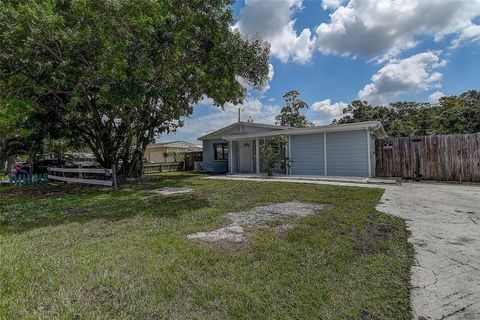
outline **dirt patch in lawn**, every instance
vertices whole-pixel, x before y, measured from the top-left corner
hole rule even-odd
[[[248,237],[250,231],[255,229],[266,228],[269,222],[293,217],[302,218],[318,214],[321,210],[327,206],[326,204],[295,202],[287,202],[277,204],[258,206],[247,211],[237,212],[229,212],[224,215],[233,222],[223,227],[212,231],[194,233],[187,236],[188,239],[196,239],[208,242],[228,241],[229,242],[239,243],[245,241]],[[286,223],[275,227],[279,232],[283,232],[294,227],[291,223]]]
[[[369,255],[373,254],[377,251],[379,244],[387,239],[392,235],[393,229],[392,225],[388,223],[384,222],[376,221],[367,225],[367,227],[363,233],[356,235],[360,245],[356,250],[357,253],[361,255]]]
[[[181,194],[194,192],[193,191],[193,189],[188,188],[170,187],[165,187],[158,189],[148,190],[145,192],[158,194],[166,196]]]

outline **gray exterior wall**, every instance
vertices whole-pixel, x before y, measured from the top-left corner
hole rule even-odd
[[[357,131],[331,132],[326,134],[327,166],[327,175],[332,176],[353,176],[368,177],[368,158],[367,135],[366,129]],[[318,133],[316,134],[294,135],[290,136],[291,146],[291,175],[325,175],[324,166],[324,133]],[[374,139],[372,136],[371,143],[371,166],[373,170],[375,158],[373,146],[374,146]]]
[[[368,160],[367,137],[367,130],[360,130],[358,131],[352,131],[327,133],[327,141],[326,145],[327,151],[327,174],[330,176],[353,176],[368,177]]]
[[[222,161],[224,160],[214,160],[214,152],[213,145],[216,143],[222,143],[227,141],[221,139],[214,139],[210,140],[203,140],[203,163],[202,163],[204,171],[210,172],[221,173],[228,172],[228,160]]]
[[[291,146],[290,155],[291,158],[290,171],[292,175],[324,175],[324,155],[323,144],[324,140],[323,133],[316,133],[318,134],[295,135],[290,137]]]
[[[372,177],[375,173],[375,155],[374,151],[375,139],[371,134],[370,147],[370,155],[368,154],[367,137],[367,130],[356,130],[358,131],[332,132],[326,134],[327,172],[327,176],[353,176],[368,177],[369,173],[368,162],[369,155],[371,161],[370,166]],[[290,148],[291,167],[290,174],[295,175],[325,175],[324,166],[324,133],[315,133],[313,134],[292,135],[290,138],[291,143]],[[213,143],[227,142],[222,139],[203,140],[203,166],[205,171],[221,173],[229,171],[229,164],[228,160],[222,161],[214,160]],[[230,151],[232,159],[232,172],[237,173],[239,168],[238,143],[233,141]],[[256,148],[254,144],[253,149],[253,172],[256,172],[255,152]],[[260,153],[260,171],[264,172],[262,155]],[[250,129],[258,129],[265,131],[263,128],[247,128]],[[260,139],[260,145],[263,145],[263,139]],[[232,128],[232,134],[236,129]],[[276,168],[278,173],[280,168]]]

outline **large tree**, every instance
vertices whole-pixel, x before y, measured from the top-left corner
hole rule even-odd
[[[438,129],[439,133],[469,133],[480,132],[480,91],[470,90],[457,96],[447,96],[440,99],[438,107],[439,108],[438,125]]]
[[[268,79],[269,45],[258,38],[246,39],[231,28],[234,22],[230,0],[155,0],[147,1],[125,0],[88,0],[84,1],[64,0],[0,0],[0,104],[9,105],[15,100],[48,114],[59,115],[63,134],[90,148],[102,166],[107,167],[122,162],[122,173],[128,177],[140,176],[144,149],[157,135],[170,132],[182,125],[182,117],[190,115],[195,104],[205,96],[211,98],[218,107],[228,102],[240,103],[245,95],[245,89],[238,80],[260,88]]]
[[[375,120],[380,120],[383,124],[388,135],[393,136],[417,136],[435,134],[440,134],[469,133],[480,132],[480,91],[471,90],[456,96],[450,96],[442,97],[438,104],[434,104],[419,102],[395,102],[391,103],[387,106],[373,106],[365,101],[355,100],[343,110],[344,116],[338,120],[334,120],[333,123],[345,123]]]
[[[300,113],[301,109],[308,109],[308,104],[304,101],[299,98],[300,94],[297,90],[292,90],[285,93],[283,97],[285,101],[285,104],[282,108],[280,114],[276,116],[276,123],[282,126],[296,127],[300,128],[304,127],[313,126],[313,124],[306,117],[306,116]]]

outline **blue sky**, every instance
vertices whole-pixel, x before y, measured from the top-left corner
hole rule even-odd
[[[329,124],[331,120],[342,115],[343,108],[352,100],[360,98],[375,104],[385,104],[397,100],[436,101],[440,96],[458,94],[469,89],[480,89],[480,0],[405,0],[401,1],[381,0],[326,0],[320,1],[284,0],[249,0],[235,2],[233,9],[237,19],[235,26],[245,35],[259,34],[271,44],[270,64],[273,71],[268,86],[261,91],[249,90],[245,102],[241,106],[226,105],[223,111],[205,100],[194,108],[193,116],[185,119],[185,126],[176,133],[159,137],[159,141],[184,140],[196,143],[199,136],[237,121],[237,107],[241,108],[242,120],[252,117],[255,122],[272,123],[283,103],[282,95],[288,90],[297,89],[310,107],[304,114],[317,125]]]

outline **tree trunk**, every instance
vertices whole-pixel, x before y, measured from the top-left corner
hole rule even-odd
[[[16,155],[12,155],[8,156],[6,171],[7,174],[10,174],[14,170],[16,162]]]
[[[125,159],[123,159],[122,167],[121,172],[123,177],[129,179],[137,179],[142,177],[143,175],[143,151],[137,149],[134,152],[131,160]]]

